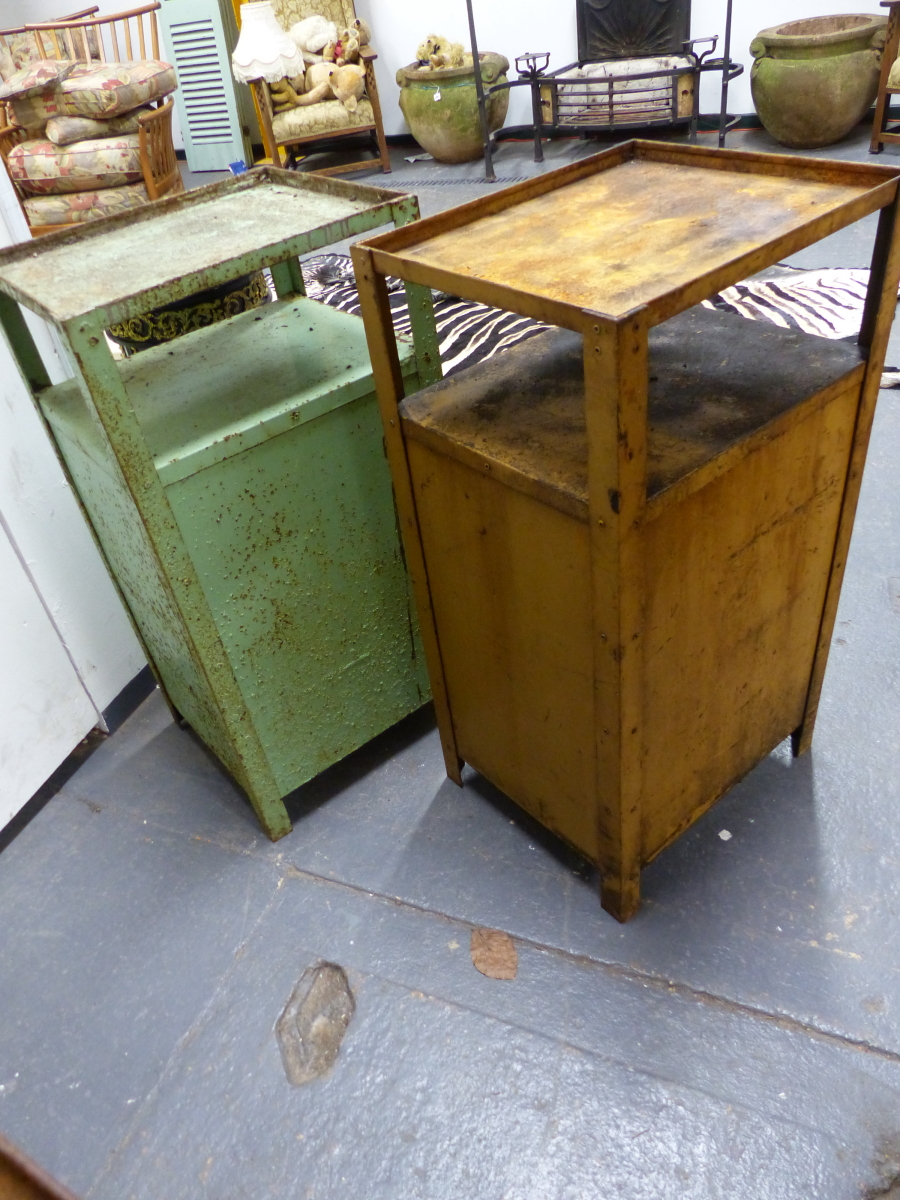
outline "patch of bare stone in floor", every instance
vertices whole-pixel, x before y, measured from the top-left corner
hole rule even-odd
[[[864,1200],[900,1200],[900,1134],[891,1138],[885,1138],[880,1142],[878,1150],[873,1162],[873,1166],[880,1181],[865,1191]]]
[[[345,1032],[355,1010],[355,1001],[345,972],[338,964],[320,962],[304,971],[276,1025],[276,1034],[287,1079],[293,1086],[299,1086],[326,1075],[334,1064]]]

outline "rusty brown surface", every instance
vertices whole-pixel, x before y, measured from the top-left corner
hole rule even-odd
[[[651,498],[801,401],[858,368],[862,359],[856,346],[818,338],[699,306],[650,331],[647,493]],[[581,336],[553,329],[500,356],[407,398],[402,405],[405,434],[465,460],[482,459],[482,468],[515,482],[569,513],[587,519],[587,447],[584,412],[585,399]]]
[[[649,307],[651,325],[664,320],[716,291],[892,202],[899,172],[891,168],[813,159],[668,145],[636,140],[420,222],[415,229],[408,228],[368,240],[379,271],[571,328],[583,329],[598,313],[615,320],[642,304]]]

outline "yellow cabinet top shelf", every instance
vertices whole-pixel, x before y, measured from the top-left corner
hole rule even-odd
[[[715,292],[884,206],[897,186],[897,172],[893,168],[668,145],[638,139],[560,170],[370,241],[378,270],[571,328],[582,328],[585,310],[619,320],[635,307],[648,306],[651,325],[660,322]]]

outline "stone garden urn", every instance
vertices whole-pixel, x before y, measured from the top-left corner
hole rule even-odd
[[[475,85],[474,65],[434,70],[412,63],[397,72],[396,80],[400,88],[399,106],[416,141],[438,161],[446,163],[460,163],[480,158],[483,148]],[[510,61],[500,54],[486,52],[479,54],[483,84],[487,86],[506,81]],[[508,109],[510,91],[504,90],[487,97],[488,126],[492,132],[502,126]]]
[[[755,60],[751,72],[751,89],[756,110],[767,131],[779,142],[791,148],[811,148],[825,146],[840,140],[861,120],[873,102],[877,92],[887,17],[869,14],[846,14],[798,20],[762,30],[749,46]]]

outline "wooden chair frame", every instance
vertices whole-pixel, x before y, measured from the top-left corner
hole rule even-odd
[[[26,1155],[16,1146],[0,1135],[0,1194],[7,1200],[77,1200],[74,1194],[53,1178],[41,1167]]]
[[[288,165],[292,165],[295,147],[315,143],[319,143],[362,133],[369,133],[373,139],[379,157],[321,169],[313,173],[324,175],[335,175],[370,168],[380,161],[382,172],[391,173],[391,167],[385,135],[374,67],[377,55],[371,46],[360,47],[360,61],[365,70],[365,84],[366,94],[372,106],[374,121],[370,124],[351,126],[341,129],[294,138],[281,142],[276,138],[273,126],[274,114],[268,89],[264,81],[256,80],[251,85],[260,120],[260,125],[266,153],[275,166],[282,166],[281,147],[286,147],[288,151]]]
[[[25,33],[34,33],[41,57],[71,59],[85,62],[93,61],[90,33],[95,33],[98,59],[101,63],[133,61],[138,59],[159,58],[159,38],[156,14],[161,7],[160,0],[153,0],[140,7],[105,16],[93,15],[98,11],[96,7],[52,22],[30,23],[15,29],[0,30],[0,38]]]
[[[174,103],[170,98],[150,113],[142,115],[139,119],[139,153],[142,172],[150,201],[156,200],[167,194],[175,195],[185,190],[173,144],[171,125]]]
[[[160,53],[157,14],[161,0],[152,0],[146,5],[105,16],[97,16],[97,6],[51,22],[27,24],[16,29],[0,30],[0,39],[22,33],[33,33],[43,57],[73,59],[82,62],[123,62],[149,58],[158,59]],[[144,184],[150,201],[182,191],[183,185],[173,145],[171,129],[173,102],[168,100],[159,104],[154,111],[141,117],[139,123],[139,155]],[[25,137],[24,132],[14,126],[0,105],[0,154],[5,166],[10,152]],[[35,226],[28,222],[33,237],[82,222]],[[23,192],[12,181],[21,204],[24,199]],[[97,61],[93,57],[94,46],[98,56]]]
[[[173,100],[167,100],[153,111],[139,117],[139,155],[144,184],[151,202],[167,195],[175,195],[183,191],[184,187],[174,149],[171,130]],[[4,124],[0,126],[0,157],[6,167],[8,155],[16,145],[25,139],[24,131],[20,127]],[[29,231],[35,236],[82,224],[84,222],[69,222],[53,225],[32,225],[29,220]],[[27,222],[28,218],[24,206],[24,195],[15,180],[11,180]]]
[[[99,6],[93,6],[57,19],[62,22],[79,21],[94,17],[99,13]],[[25,26],[0,30],[0,39],[21,34],[30,30]]]
[[[900,50],[900,0],[881,0],[881,6],[889,10],[885,47],[883,51],[881,70],[870,149],[870,153],[880,153],[885,143],[900,143],[900,122],[888,127],[887,113],[890,95],[900,94],[900,87],[888,87],[888,77]]]

